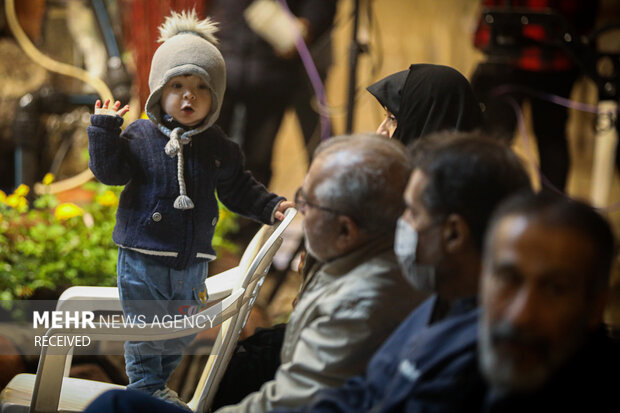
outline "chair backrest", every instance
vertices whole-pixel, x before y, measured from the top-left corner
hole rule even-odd
[[[239,266],[245,269],[242,274],[237,287],[244,289],[243,299],[239,301],[237,314],[223,322],[191,401],[187,404],[192,410],[201,412],[206,411],[211,405],[239,337],[258,295],[273,259],[282,242],[282,234],[298,212],[291,208],[285,212],[285,216],[282,221],[271,226],[263,226],[249,244],[241,259]]]

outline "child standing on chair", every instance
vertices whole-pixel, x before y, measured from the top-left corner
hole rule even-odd
[[[97,102],[88,128],[90,168],[99,181],[111,185],[125,185],[117,211],[113,239],[119,247],[118,266],[118,285],[121,303],[126,316],[147,315],[147,319],[159,314],[169,313],[167,303],[173,300],[191,301],[196,304],[206,302],[207,293],[205,285],[208,261],[216,258],[211,242],[219,214],[215,191],[223,203],[233,211],[267,224],[283,218],[283,211],[293,204],[269,192],[244,169],[244,158],[238,145],[227,139],[219,128],[214,125],[219,113],[225,90],[225,61],[216,46],[215,25],[210,19],[199,20],[193,12],[173,13],[160,28],[160,46],[154,54],[149,79],[150,95],[146,104],[148,119],[134,121],[121,133],[122,117],[129,109],[128,105],[120,109],[120,102]],[[171,373],[181,360],[184,349],[194,337],[190,336],[173,340],[125,343],[126,370],[130,381],[129,388],[145,391],[176,404],[182,404],[177,395],[166,386]]]

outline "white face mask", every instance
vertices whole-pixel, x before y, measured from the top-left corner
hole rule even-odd
[[[418,232],[414,229],[401,217],[397,222],[397,226],[395,236],[394,251],[400,265],[403,274],[406,280],[416,289],[420,291],[431,292],[435,292],[436,286],[436,275],[435,266],[426,264],[422,264],[416,263],[416,255],[418,240]]]

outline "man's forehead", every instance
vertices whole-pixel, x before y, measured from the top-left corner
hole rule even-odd
[[[328,177],[332,177],[360,167],[367,162],[367,154],[361,152],[361,151],[348,148],[342,144],[337,144],[319,153],[314,159],[311,164],[305,179],[306,183],[311,183],[316,185],[317,182],[323,180]]]
[[[416,168],[411,175],[406,188],[404,195],[405,204],[410,205],[413,203],[419,203],[421,195],[428,182],[428,178],[426,174],[420,169]]]
[[[492,245],[493,257],[497,260],[508,260],[513,261],[533,274],[553,273],[564,272],[569,275],[579,272],[591,264],[593,250],[587,239],[571,228],[547,225],[543,222],[520,215],[510,215],[501,219],[495,226],[493,232]]]
[[[320,155],[312,161],[305,177],[303,186],[307,191],[323,180],[328,176],[330,172],[328,167],[324,161],[324,157]]]
[[[359,149],[361,148],[352,148],[341,143],[339,143],[327,149],[319,154],[315,160],[322,169],[327,170],[346,170],[354,168],[359,165],[365,163],[367,159],[367,154]]]
[[[495,223],[492,233],[495,247],[499,245],[503,242],[513,242],[521,237],[528,226],[528,218],[521,215],[509,215],[504,217]]]

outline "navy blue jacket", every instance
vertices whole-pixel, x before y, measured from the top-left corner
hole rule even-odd
[[[402,411],[413,412],[450,412],[459,410],[459,406],[468,405],[462,398],[471,396],[468,386],[478,387],[478,382],[469,382],[469,373],[477,371],[475,362],[478,310],[472,304],[473,300],[462,301],[464,305],[456,304],[445,319],[429,326],[437,297],[431,297],[410,314],[373,357],[367,368],[365,376],[350,378],[343,387],[322,390],[309,405],[296,409],[277,409],[273,412],[326,412],[355,413],[370,411],[374,413]]]
[[[365,376],[351,378],[340,388],[326,389],[317,394],[310,404],[296,409],[275,409],[275,413],[293,412],[332,413],[354,413],[369,412],[376,413],[415,412],[436,413],[461,412],[504,413],[568,411],[591,412],[618,411],[617,394],[620,384],[620,348],[601,329],[590,335],[584,346],[569,362],[559,369],[542,389],[534,394],[497,396],[488,386],[479,372],[476,347],[479,310],[464,301],[455,305],[445,319],[427,327],[433,312],[436,297],[431,297],[414,311],[390,337],[373,357],[367,368]]]
[[[149,120],[141,119],[132,123],[121,133],[122,118],[103,115],[91,115],[91,124],[88,128],[90,161],[89,166],[97,179],[106,185],[126,185],[120,198],[113,235],[114,242],[121,247],[130,248],[155,257],[163,264],[176,269],[182,269],[201,260],[215,260],[215,252],[211,244],[219,214],[218,204],[215,195],[216,189],[219,198],[230,210],[266,224],[271,224],[274,209],[283,198],[269,192],[244,169],[244,158],[239,146],[228,139],[218,127],[212,127],[193,137],[191,143],[183,146],[185,162],[184,173],[188,195],[194,203],[195,208],[187,210],[174,209],[173,203],[179,192],[177,177],[177,158],[165,155],[164,148],[169,139]]]
[[[582,348],[564,365],[553,375],[542,389],[532,394],[516,395],[500,395],[488,388],[481,399],[473,398],[470,411],[478,410],[485,413],[515,413],[526,412],[530,413],[567,412],[615,412],[620,411],[620,406],[618,402],[618,392],[620,388],[620,346],[608,336],[603,327],[589,335]]]

